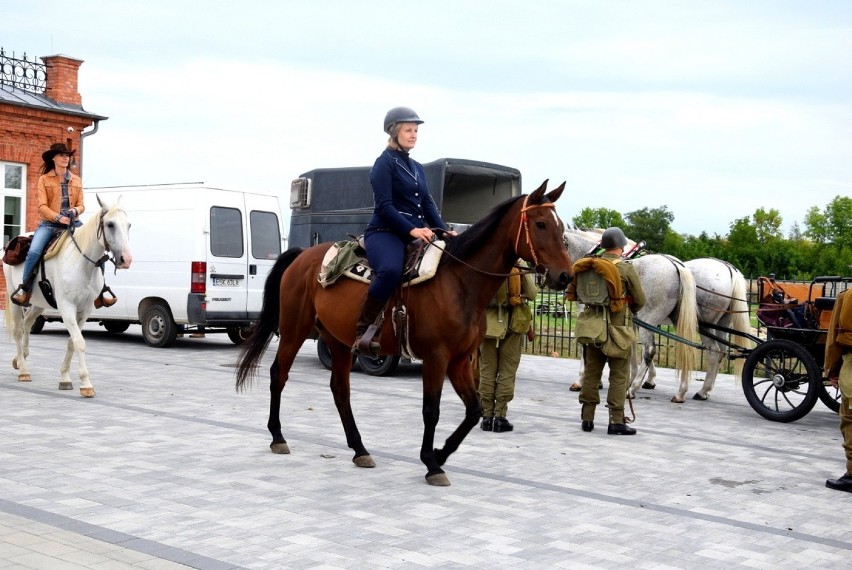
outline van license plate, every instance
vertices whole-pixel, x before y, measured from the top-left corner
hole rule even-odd
[[[213,278],[212,281],[213,286],[228,287],[239,287],[240,284],[238,279],[229,279]]]

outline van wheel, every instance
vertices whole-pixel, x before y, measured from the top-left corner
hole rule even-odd
[[[229,338],[235,345],[239,345],[243,343],[251,335],[252,331],[252,327],[227,327],[227,334]]]
[[[125,332],[129,328],[130,324],[128,321],[103,321],[103,326],[107,332],[114,333],[116,334]]]
[[[41,333],[47,321],[42,316],[38,316],[35,320],[32,325],[30,330],[30,334],[36,334]]]
[[[147,344],[153,347],[160,348],[170,347],[174,343],[177,336],[177,327],[168,309],[159,303],[151,306],[144,312],[142,320],[142,329],[143,337]]]

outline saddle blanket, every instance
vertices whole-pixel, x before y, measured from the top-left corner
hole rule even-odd
[[[334,243],[329,249],[323,259],[322,268],[318,276],[319,283],[325,288],[336,282],[341,276],[365,283],[370,283],[374,274],[363,250],[356,241],[349,240]],[[419,284],[433,277],[436,273],[442,255],[445,242],[437,240],[423,248],[419,259],[413,261],[406,258],[406,266],[412,266],[403,276],[402,286],[407,286]]]

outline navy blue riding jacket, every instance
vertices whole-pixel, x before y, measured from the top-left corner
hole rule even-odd
[[[428,191],[424,171],[421,165],[409,157],[408,152],[386,149],[376,160],[370,174],[374,198],[374,212],[364,234],[368,260],[375,274],[367,294],[380,299],[388,299],[401,280],[406,244],[413,239],[408,233],[414,228],[425,227],[446,229],[436,205]]]
[[[374,213],[364,233],[379,231],[391,231],[406,241],[410,240],[409,232],[416,227],[427,227],[447,229],[427,188],[425,174],[422,166],[411,158],[407,152],[387,149],[376,160],[370,173],[374,201]]]

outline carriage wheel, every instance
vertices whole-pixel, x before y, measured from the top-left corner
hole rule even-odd
[[[768,420],[782,422],[791,422],[802,418],[813,408],[818,398],[818,393],[822,386],[819,366],[807,350],[800,345],[788,340],[774,339],[758,345],[747,358],[742,371],[742,386],[747,401],[756,412]]]
[[[374,357],[359,354],[357,360],[362,371],[369,375],[376,376],[384,376],[393,374],[397,369],[400,359],[400,355],[383,355]]]
[[[839,413],[841,393],[838,387],[832,386],[825,381],[822,381],[818,395],[820,400],[830,409],[835,413]]]

